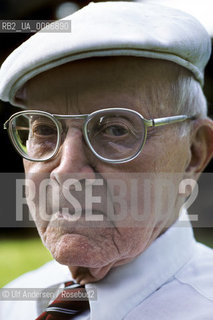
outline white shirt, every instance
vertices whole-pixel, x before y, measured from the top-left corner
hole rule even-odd
[[[133,261],[127,264],[112,269],[104,279],[96,283],[86,285],[86,289],[92,287],[97,289],[97,301],[90,301],[90,314],[89,311],[75,319],[82,320],[119,320],[123,319],[128,320],[213,320],[213,250],[203,245],[196,242],[193,236],[191,225],[187,220],[185,223],[178,221],[151,244],[149,248]],[[52,261],[39,268],[20,277],[9,284],[7,288],[45,288],[71,279],[68,268]],[[17,315],[23,320],[34,320],[42,310],[42,306],[41,301],[0,301],[0,320],[13,320],[17,319]]]

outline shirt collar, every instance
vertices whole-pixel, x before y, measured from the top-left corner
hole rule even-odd
[[[97,320],[101,319],[108,320],[120,320],[134,308],[166,282],[173,277],[176,272],[192,257],[195,249],[195,238],[194,240],[191,224],[184,213],[166,232],[159,237],[138,257],[129,263],[112,269],[106,277],[99,282],[92,284],[86,284],[86,290],[94,287],[97,291],[97,301],[90,301],[90,320]]]

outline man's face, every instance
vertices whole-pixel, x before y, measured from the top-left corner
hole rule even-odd
[[[62,145],[56,157],[46,162],[33,162],[24,160],[24,165],[27,176],[35,174],[34,181],[38,190],[42,175],[52,180],[52,185],[45,194],[50,221],[43,220],[38,214],[43,210],[37,196],[35,201],[37,213],[34,217],[40,235],[44,243],[58,262],[68,265],[77,281],[87,282],[101,279],[114,266],[129,262],[146,249],[155,238],[165,230],[176,218],[179,198],[178,193],[178,183],[183,176],[188,162],[188,137],[179,137],[176,125],[159,128],[149,129],[146,143],[141,153],[138,157],[131,161],[123,164],[109,164],[97,159],[85,144],[82,133],[82,124],[80,120],[66,121],[67,130]],[[90,59],[71,63],[56,68],[41,74],[28,82],[22,94],[22,99],[27,109],[43,110],[53,114],[87,114],[100,109],[117,107],[128,108],[138,112],[148,119],[161,116],[175,115],[161,100],[160,106],[153,105],[154,97],[149,95],[160,78],[163,82],[161,62],[148,62],[133,58],[117,58]],[[103,185],[98,186],[94,183],[93,196],[100,196],[102,200],[95,204],[94,212],[103,215],[103,221],[85,221],[87,210],[85,203],[85,197],[87,193],[87,181],[103,178]],[[172,194],[169,213],[165,214],[168,203],[168,190],[162,194],[160,200],[161,204],[156,211],[155,201],[156,195],[152,187],[157,185],[160,174],[164,173],[168,179],[173,172],[182,173],[178,178],[173,176],[170,181],[174,187]],[[64,195],[64,189],[69,189],[82,205],[84,215],[76,221],[70,219],[71,214],[62,214],[62,206],[72,210],[69,202]],[[111,204],[114,216],[122,214],[122,203],[118,204],[115,199],[123,185],[124,191],[123,203],[127,214],[119,221],[110,220],[106,203]],[[68,187],[64,183],[69,178],[74,178],[81,182],[82,192],[78,193],[74,185]],[[151,197],[147,198],[145,179],[151,186]],[[59,211],[55,212],[56,191],[61,204]],[[146,217],[138,223],[134,216],[135,210],[140,217]],[[167,76],[167,82],[172,81],[172,72],[168,71]],[[112,178],[118,179],[120,186],[113,186]],[[139,188],[131,189],[136,180],[139,184]]]

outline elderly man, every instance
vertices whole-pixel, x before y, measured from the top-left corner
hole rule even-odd
[[[23,158],[27,181],[27,196],[29,207],[43,242],[56,260],[13,281],[7,288],[56,288],[65,282],[65,288],[56,299],[28,301],[1,302],[2,319],[16,319],[18,314],[21,319],[89,319],[93,320],[150,319],[188,319],[210,320],[213,316],[213,276],[212,272],[213,256],[212,250],[197,243],[193,237],[192,228],[182,207],[191,190],[187,185],[196,181],[213,154],[213,124],[206,114],[206,101],[202,91],[204,69],[210,55],[210,40],[204,28],[192,17],[182,12],[162,6],[124,2],[106,2],[89,5],[66,19],[71,21],[72,33],[57,33],[39,32],[14,51],[1,68],[0,94],[3,100],[26,109],[13,115],[5,124],[15,148]],[[76,302],[70,297],[74,291],[79,296],[87,291],[88,298]],[[67,293],[68,299],[62,299],[62,293]],[[184,224],[178,219],[180,211]],[[88,293],[92,290],[95,297]]]

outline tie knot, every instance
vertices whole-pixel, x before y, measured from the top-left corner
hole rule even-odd
[[[64,283],[64,286],[67,287],[75,284],[75,282],[73,281],[68,281]]]
[[[77,284],[72,281],[64,282],[64,288],[62,292],[58,296],[46,309],[36,320],[53,320],[72,319],[76,316],[89,309],[89,303],[84,285]]]

